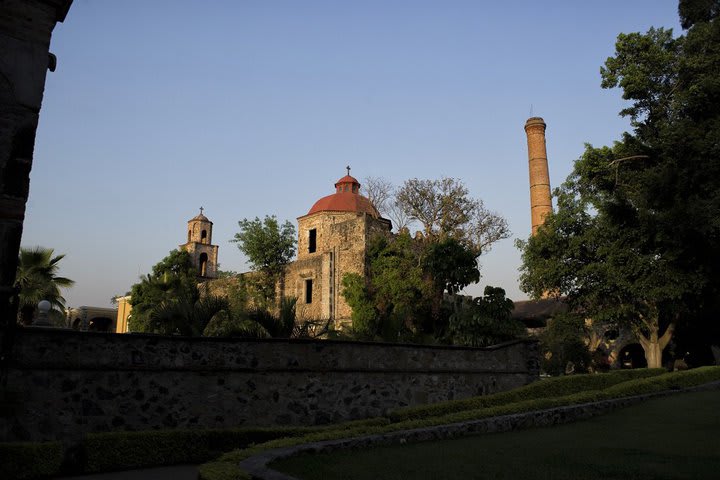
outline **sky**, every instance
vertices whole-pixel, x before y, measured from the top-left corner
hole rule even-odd
[[[481,284],[466,288],[467,294],[480,295],[485,284],[503,287],[513,301],[528,298],[517,286],[521,257],[513,242],[531,234],[525,121],[531,116],[542,116],[547,124],[547,149],[552,187],[561,185],[586,144],[609,145],[631,126],[617,114],[625,104],[618,89],[601,90],[600,68],[613,53],[617,35],[662,26],[680,34],[676,0],[524,1],[501,2],[446,0],[285,1],[75,0],[64,23],[55,28],[50,49],[58,58],[57,71],[48,74],[38,130],[22,246],[45,246],[65,255],[59,273],[77,282],[64,293],[68,306],[109,306],[111,297],[128,292],[138,278],[186,239],[186,224],[201,208],[214,224],[213,243],[218,245],[221,270],[248,271],[247,261],[231,241],[241,219],[272,215],[295,223],[320,198],[334,192],[334,184],[350,165],[355,178],[382,177],[398,185],[410,178],[458,177],[486,207],[507,218],[512,235],[481,256]]]

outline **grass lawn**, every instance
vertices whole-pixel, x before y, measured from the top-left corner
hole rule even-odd
[[[603,479],[691,479],[720,478],[720,391],[681,394],[653,400],[585,421],[555,427],[461,438],[453,440],[391,446],[358,451],[342,451],[329,454],[303,455],[272,464],[273,468],[303,479],[544,479]]]

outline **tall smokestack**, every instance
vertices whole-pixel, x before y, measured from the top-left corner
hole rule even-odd
[[[529,166],[532,235],[536,234],[537,229],[544,223],[544,218],[552,212],[552,206],[545,136],[546,124],[541,117],[531,117],[526,121],[525,130],[527,135]]]

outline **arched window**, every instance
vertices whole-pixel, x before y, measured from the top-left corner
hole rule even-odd
[[[191,241],[192,231],[190,230],[188,230],[188,234],[187,241],[189,242]]]
[[[203,229],[201,232],[201,243],[208,243],[207,240],[207,231]]]
[[[199,275],[203,277],[205,277],[207,273],[207,267],[208,257],[207,253],[202,253],[199,258]]]

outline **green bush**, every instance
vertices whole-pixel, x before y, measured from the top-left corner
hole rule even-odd
[[[97,472],[119,470],[151,466],[170,465],[182,463],[197,463],[207,461],[228,450],[274,439],[302,435],[315,430],[309,427],[296,428],[255,428],[216,430],[181,430],[97,433],[87,435],[84,442],[87,461],[85,472]]]
[[[603,389],[613,385],[637,378],[651,377],[664,373],[665,369],[639,369],[635,370],[619,370],[604,374],[591,374],[557,377],[535,382],[519,388],[490,395],[473,397],[467,399],[441,402],[433,404],[402,408],[390,411],[387,415],[393,423],[411,419],[418,419],[430,416],[437,416],[465,410],[472,410],[539,398],[559,397],[582,391]]]
[[[244,472],[233,462],[226,462],[216,461],[200,465],[198,480],[250,480],[251,476]]]
[[[155,466],[205,462],[227,451],[280,438],[292,438],[328,430],[355,430],[389,424],[389,419],[380,417],[330,425],[310,427],[247,428],[229,429],[187,430],[161,430],[130,432],[113,432],[88,434],[83,442],[86,458],[85,472],[101,472]]]
[[[682,372],[676,372],[629,380],[606,388],[582,391],[563,396],[530,399],[511,403],[473,409],[457,411],[429,417],[410,419],[400,422],[391,424],[392,430],[402,430],[432,426],[527,412],[600,401],[691,387],[720,380],[720,367],[703,367],[698,369]],[[561,378],[579,378],[575,376]],[[633,370],[617,372],[631,372]]]
[[[2,478],[6,480],[17,480],[51,476],[58,474],[63,462],[63,448],[61,442],[46,442],[44,443],[0,443],[0,461]]]
[[[585,321],[583,317],[566,313],[562,313],[554,317],[549,323],[540,336],[541,367],[544,372],[553,375],[560,375],[566,372],[567,364],[572,363],[576,372],[587,372],[591,364],[592,357],[585,340]]]

